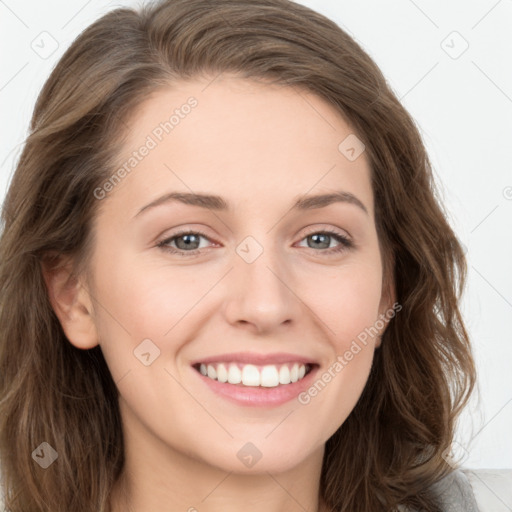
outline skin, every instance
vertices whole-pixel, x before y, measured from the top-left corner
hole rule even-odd
[[[115,510],[160,512],[170,510],[224,512],[244,510],[270,512],[327,510],[319,496],[319,482],[325,442],[348,417],[364,388],[379,339],[373,337],[317,396],[304,406],[295,399],[276,407],[260,408],[233,404],[208,389],[191,366],[193,360],[228,352],[249,351],[260,353],[289,352],[311,357],[320,365],[319,375],[327,371],[359,335],[393,305],[392,291],[383,287],[382,261],[375,224],[369,165],[365,154],[350,162],[337,147],[353,131],[337,111],[319,97],[295,88],[273,86],[228,76],[180,82],[147,98],[128,123],[130,130],[120,156],[123,163],[172,112],[194,95],[199,104],[102,200],[94,228],[95,242],[87,275],[70,278],[65,269],[46,275],[52,302],[70,343],[84,350],[99,344],[118,388],[126,451],[126,468],[112,495]],[[174,202],[163,204],[136,215],[142,207],[170,191],[208,193],[222,196],[231,206],[226,212]],[[200,229],[208,238],[201,238],[200,255],[191,256],[168,253],[156,244],[176,233],[179,228]],[[368,211],[344,201],[306,211],[289,209],[299,196],[329,193],[337,189],[354,194]],[[332,229],[352,240],[355,246],[330,255],[308,235]],[[263,253],[250,264],[237,254],[236,247],[249,235],[261,245]],[[133,353],[143,339],[151,339],[161,354],[147,367]],[[251,469],[242,464],[236,453],[250,441],[261,453],[261,458]],[[328,247],[340,247],[340,242],[327,238]]]

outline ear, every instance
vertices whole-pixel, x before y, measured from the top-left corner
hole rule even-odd
[[[58,255],[41,263],[43,275],[52,307],[59,320],[65,334],[70,343],[80,349],[90,349],[98,344],[98,337],[94,320],[92,302],[88,292],[79,278],[72,271],[72,260]]]

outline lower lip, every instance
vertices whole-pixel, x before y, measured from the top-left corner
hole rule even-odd
[[[273,387],[264,387],[260,386],[256,387],[228,384],[230,383],[222,383],[205,376],[192,367],[192,369],[211,390],[217,394],[238,405],[268,407],[277,406],[281,405],[294,399],[311,385],[319,368],[318,366],[314,366],[310,372],[297,382]]]

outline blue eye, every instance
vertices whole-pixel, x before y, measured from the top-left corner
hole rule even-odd
[[[200,239],[203,238],[209,240],[205,234],[197,231],[187,230],[189,231],[182,231],[175,234],[171,237],[164,240],[158,243],[157,246],[168,252],[185,255],[192,255],[200,253]],[[175,243],[177,247],[172,247],[170,243]]]
[[[203,232],[189,230],[179,232],[170,237],[163,240],[156,245],[164,251],[185,256],[197,255],[206,247],[201,247],[201,238],[210,240]],[[318,231],[307,235],[301,240],[312,240],[313,246],[308,244],[308,248],[313,249],[322,249],[321,253],[328,254],[336,254],[354,247],[353,242],[347,237],[339,233],[332,231]],[[330,247],[332,239],[339,243],[336,247]]]
[[[303,240],[311,240],[315,244],[319,244],[315,247],[310,245],[307,247],[314,248],[329,249],[323,252],[331,254],[332,253],[337,253],[343,250],[348,249],[353,247],[353,243],[347,237],[336,232],[330,231],[322,231],[321,232],[317,232],[307,235]],[[335,247],[329,247],[332,240],[334,240],[340,244]]]

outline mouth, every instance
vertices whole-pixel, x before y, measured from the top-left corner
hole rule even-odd
[[[320,365],[313,359],[291,353],[277,353],[261,354],[253,352],[240,352],[236,353],[227,353],[195,360],[190,363],[192,370],[204,384],[216,395],[239,406],[271,408],[278,407],[296,399],[299,394],[311,386],[320,369]]]
[[[293,361],[277,364],[267,364],[263,365],[251,364],[247,364],[239,362],[198,362],[191,366],[202,375],[207,378],[220,383],[241,387],[264,388],[272,388],[290,385],[300,381],[310,374],[313,369],[317,366],[315,363],[306,363],[297,361]]]

